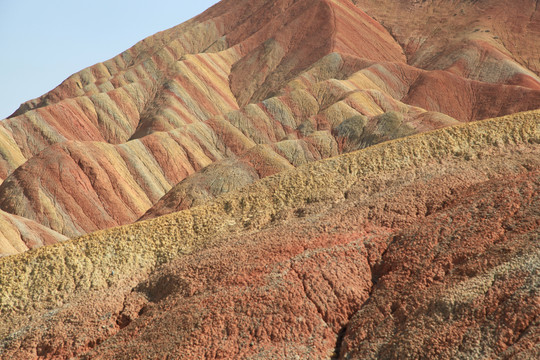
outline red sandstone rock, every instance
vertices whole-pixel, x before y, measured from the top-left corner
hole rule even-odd
[[[206,358],[210,359],[267,357],[294,358],[338,358],[342,359],[427,357],[447,359],[481,353],[493,357],[518,356],[534,358],[539,333],[535,319],[538,315],[538,212],[540,188],[538,145],[492,149],[473,157],[446,157],[425,166],[359,177],[356,184],[331,198],[323,198],[285,210],[268,226],[258,231],[245,230],[213,241],[206,249],[182,256],[148,274],[133,274],[133,280],[112,283],[112,288],[85,292],[51,312],[35,313],[32,323],[3,343],[3,356],[9,357],[133,359],[144,357]]]
[[[313,162],[418,133],[540,107],[539,11],[534,0],[503,1],[320,0],[224,0],[193,20],[145,39],[117,57],[74,74],[51,92],[26,103],[0,125],[0,256],[24,251],[95,231],[146,220],[72,241],[0,259],[0,357],[4,359],[136,358],[239,359],[539,358],[538,352],[540,200],[538,112],[511,117],[523,127],[508,127],[509,119],[419,136],[318,163]]]

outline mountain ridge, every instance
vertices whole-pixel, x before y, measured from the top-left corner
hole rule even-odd
[[[74,74],[52,91],[24,104],[0,127],[0,358],[62,359],[205,358],[364,359],[393,358],[537,358],[540,353],[538,333],[540,186],[540,86],[538,52],[540,21],[535,1],[298,0],[224,0],[193,19],[143,40],[122,54]]]
[[[322,166],[337,167],[347,169],[347,172],[374,173],[403,167],[414,166],[417,160],[421,164],[428,160],[451,155],[463,158],[474,157],[477,151],[513,143],[534,144],[539,141],[539,110],[479,122],[446,128],[373,146],[357,152],[328,159],[321,162],[309,163],[298,169],[276,174],[260,182],[254,183],[250,188],[259,189],[266,187],[265,182],[280,182],[278,177],[301,170],[300,176],[318,176],[326,171],[317,171],[313,169]],[[231,211],[243,219],[248,228],[260,221],[264,224],[271,219],[265,215],[272,211],[272,207],[267,207],[264,213],[256,214],[262,207],[251,204],[244,208],[239,204],[243,201],[234,194],[229,194],[219,199],[217,204],[204,205],[193,210],[208,214],[214,212],[215,216],[193,216],[211,222],[218,220],[219,216]],[[294,198],[282,200],[284,206],[295,206],[299,199],[309,200],[309,196],[306,196],[299,191],[293,191],[294,186],[285,178],[283,182],[288,195]],[[123,230],[131,228],[143,230],[150,219],[146,221],[109,230],[121,236],[129,235]],[[70,241],[30,253],[28,255],[33,257],[40,252],[55,251],[51,249],[74,244]],[[82,237],[89,239],[93,237],[104,239],[108,230],[103,230]],[[191,227],[192,221],[188,220],[190,209],[177,214],[185,217],[184,224]],[[256,203],[258,190],[248,191],[245,196]],[[171,220],[175,223],[174,213],[156,219],[157,222]],[[1,260],[5,264],[25,255],[9,256]],[[327,183],[321,176],[320,182],[318,190],[322,190]],[[248,219],[254,215],[261,218],[252,224]],[[333,186],[325,191],[329,193],[343,188]],[[368,165],[360,168],[355,162],[367,161]],[[388,157],[386,153],[400,154],[398,158]],[[268,186],[266,191],[272,193],[273,186]],[[309,192],[312,188],[301,187],[297,190],[303,189]],[[205,211],[204,207],[212,208],[212,211]],[[5,270],[9,271],[9,266],[3,266]],[[9,295],[9,291],[4,291],[3,295]],[[347,163],[340,165],[340,159]],[[407,144],[406,148],[400,146],[400,144]],[[19,281],[14,276],[11,281]],[[110,246],[115,246],[115,242],[111,242]],[[231,202],[227,207],[224,202]],[[3,277],[8,282],[10,277]],[[240,193],[247,191],[240,189]],[[186,227],[186,234],[190,233]],[[465,141],[459,142],[457,138]],[[223,218],[220,222],[226,222]],[[191,229],[196,232],[196,228]]]

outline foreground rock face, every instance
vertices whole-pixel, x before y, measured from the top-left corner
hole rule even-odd
[[[10,118],[0,122],[0,209],[44,226],[68,238],[188,208],[282,170],[401,137],[466,122],[540,108],[540,82],[537,59],[540,38],[536,6],[533,0],[522,0],[517,3],[460,1],[441,4],[431,1],[267,0],[245,1],[225,0],[192,20],[148,38],[118,56],[73,75],[49,93],[23,104]],[[218,186],[225,173],[237,179]],[[2,245],[0,254],[13,253]],[[38,246],[49,241],[30,242]]]
[[[540,171],[540,113],[532,112],[447,129],[402,139],[274,175],[199,207],[0,260],[1,348],[2,358],[209,358],[309,358],[315,359],[505,357],[535,358],[538,354],[539,277]]]

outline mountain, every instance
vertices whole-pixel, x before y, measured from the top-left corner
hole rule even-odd
[[[448,358],[481,356],[534,358],[538,350],[538,257],[540,114],[539,110],[445,129],[380,144],[367,149],[278,173],[192,209],[100,232],[0,260],[0,310],[3,358],[153,358],[167,356],[175,358],[261,358],[274,356],[288,358]]]
[[[483,9],[483,2],[460,2],[457,16],[446,16],[447,7],[430,2],[400,1],[378,6],[370,2],[332,1],[278,1],[223,1],[192,20],[148,38],[118,56],[73,75],[54,90],[22,105],[11,117],[1,122],[2,136],[0,166],[0,210],[35,221],[69,238],[185,208],[187,203],[168,191],[217,161],[268,162],[263,173],[247,174],[230,190],[286,168],[360,149],[380,142],[456,124],[539,108],[540,84],[533,49],[528,52],[519,45],[504,50],[500,44],[509,41],[509,27],[521,25],[521,38],[539,38],[535,14],[512,26],[503,15],[489,15],[503,5]],[[221,177],[213,168],[204,172],[209,184]],[[401,21],[403,12],[429,21]],[[185,205],[160,208],[165,201]],[[210,198],[222,191],[205,191]],[[443,29],[435,26],[443,21],[449,22]],[[264,154],[253,149],[264,145]]]
[[[66,237],[50,229],[31,220],[7,213],[0,210],[0,248],[3,250],[1,256],[5,256],[23,252],[33,248],[40,247],[44,245],[51,245],[68,239]]]
[[[197,17],[148,38],[118,56],[74,74],[49,93],[25,103],[0,126],[0,359],[138,358],[346,359],[383,358],[537,358],[540,354],[538,330],[540,189],[540,14],[535,0],[452,1],[414,0],[223,0]]]

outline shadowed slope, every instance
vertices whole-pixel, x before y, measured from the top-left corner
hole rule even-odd
[[[280,173],[199,207],[125,227],[99,232],[79,239],[0,260],[0,305],[2,321],[2,356],[70,356],[86,354],[90,358],[157,356],[165,354],[206,358],[270,356],[331,357],[334,350],[342,358],[389,356],[401,357],[407,352],[442,358],[473,353],[488,346],[494,356],[513,353],[530,354],[531,332],[535,333],[533,300],[537,293],[536,259],[526,269],[512,264],[538,257],[538,174],[540,114],[536,111],[450,128],[381,144],[364,150]],[[473,303],[481,315],[501,305],[509,319],[521,318],[522,322],[496,320],[485,316],[468,325],[478,341],[462,343],[469,335],[452,330],[468,310],[454,304],[449,297],[432,304],[441,292],[451,295],[453,287],[469,295],[459,300]],[[442,347],[421,347],[433,338],[407,335],[405,324],[422,324],[429,320],[435,335],[449,332],[456,341]],[[366,334],[381,340],[364,342],[366,322],[378,330]],[[398,337],[384,336],[395,327]],[[394,301],[394,297],[404,298],[403,307]],[[418,250],[428,251],[425,257],[417,258]],[[378,311],[362,311],[376,305]],[[456,219],[456,226],[449,225],[449,219]],[[29,328],[27,320],[30,315],[34,319]],[[509,299],[506,294],[523,294]]]

